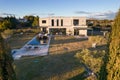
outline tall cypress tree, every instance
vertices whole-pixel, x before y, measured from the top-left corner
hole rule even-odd
[[[0,33],[0,80],[16,80],[14,71],[12,66],[12,62],[13,60],[10,54],[10,49],[6,43],[4,41]]]
[[[120,80],[120,8],[117,14],[115,20],[114,18],[114,23],[112,27],[112,30],[110,36],[109,51],[108,61],[107,66],[107,71],[108,75],[107,76],[107,80]]]

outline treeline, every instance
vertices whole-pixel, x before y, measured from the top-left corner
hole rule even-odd
[[[28,20],[27,21],[27,26],[34,28],[39,26],[39,17],[37,16],[24,16],[24,19]]]
[[[24,16],[22,19],[18,18],[20,19],[15,18],[17,17],[12,16],[3,18],[2,19],[0,22],[0,31],[3,31],[7,29],[13,29],[26,28],[35,28],[39,26],[39,17],[37,16]]]
[[[14,17],[7,17],[3,18],[0,22],[0,30],[11,29],[15,29],[17,26],[18,22],[16,18]]]

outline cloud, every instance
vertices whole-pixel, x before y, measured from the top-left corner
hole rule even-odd
[[[50,16],[54,16],[56,14],[54,13],[39,13],[38,15],[43,17]]]
[[[15,16],[15,14],[7,13],[0,13],[0,15],[4,15],[11,16]]]
[[[114,19],[116,14],[116,12],[111,11],[108,11],[104,12],[100,12],[91,14],[89,17],[92,17],[102,19]]]
[[[99,12],[94,12],[80,11],[76,11],[75,14],[83,14],[87,16],[88,18],[92,18],[103,19],[114,19],[116,14],[117,13],[113,11]]]
[[[90,12],[82,11],[76,11],[75,14],[92,14]]]
[[[55,13],[48,13],[49,16],[51,16],[55,15]]]

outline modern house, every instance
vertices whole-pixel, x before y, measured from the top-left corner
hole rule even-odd
[[[41,29],[41,31],[54,34],[59,34],[74,35],[82,35],[87,36],[87,32],[86,19],[85,17],[48,17],[46,18],[39,18],[39,25]]]

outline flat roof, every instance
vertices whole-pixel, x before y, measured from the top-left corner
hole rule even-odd
[[[41,19],[44,18],[87,18],[84,16],[51,16],[47,17],[40,17]]]
[[[85,30],[92,30],[92,28],[86,28],[78,27],[74,27],[74,29],[78,29]]]

